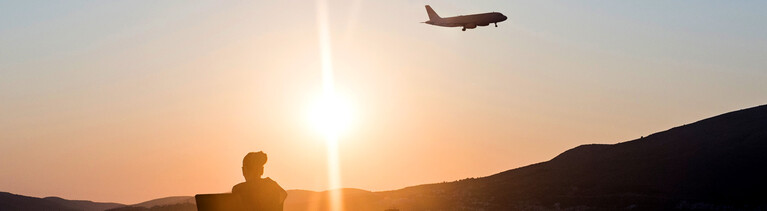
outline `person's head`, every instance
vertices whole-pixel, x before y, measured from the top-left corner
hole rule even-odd
[[[243,160],[243,165],[242,167],[243,175],[246,181],[254,181],[261,178],[263,174],[264,170],[264,165],[267,160],[267,156],[264,152],[261,151],[257,152],[251,152],[246,155]]]

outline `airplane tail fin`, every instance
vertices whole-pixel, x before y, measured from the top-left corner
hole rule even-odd
[[[437,20],[442,18],[428,5],[427,5],[425,6],[428,14],[429,19],[432,20]]]

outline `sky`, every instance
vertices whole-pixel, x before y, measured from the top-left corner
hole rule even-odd
[[[342,186],[376,191],[397,189],[414,185],[486,176],[549,159],[580,144],[623,142],[722,113],[767,103],[767,12],[767,1],[456,1],[388,1],[328,0],[328,26],[336,92],[347,100],[354,115],[349,128],[339,137],[338,154]],[[160,197],[225,192],[243,180],[240,169],[243,156],[250,151],[264,151],[270,156],[264,173],[286,189],[326,190],[329,186],[326,140],[307,123],[307,111],[322,93],[321,54],[315,1],[177,1],[0,1],[0,191],[40,197],[48,196],[126,203],[136,203]],[[497,11],[509,16],[506,22],[461,32],[460,28],[444,28],[419,23],[428,20],[423,4],[430,4],[442,17]]]

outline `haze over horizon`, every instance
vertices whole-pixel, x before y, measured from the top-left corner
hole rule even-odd
[[[767,59],[767,28],[766,2],[677,2],[655,1],[632,2],[478,1],[329,1],[329,23],[337,91],[351,103],[356,118],[338,144],[343,187],[371,190],[390,190],[421,184],[484,176],[550,159],[565,150],[585,143],[618,143],[718,114],[767,103]],[[278,2],[188,2],[182,1],[40,2],[12,1],[0,3],[0,191],[33,196],[49,196],[131,204],[161,197],[230,191],[232,186],[243,180],[240,171],[242,156],[251,151],[265,151],[269,156],[265,174],[287,189],[325,190],[329,187],[325,143],[307,122],[307,109],[322,92],[315,3],[291,0]],[[459,28],[441,28],[418,23],[427,20],[424,4],[429,4],[442,16],[499,11],[509,17],[506,22],[461,32]]]

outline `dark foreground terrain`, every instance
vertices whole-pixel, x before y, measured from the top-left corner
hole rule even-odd
[[[415,186],[393,191],[375,192],[352,189],[343,190],[345,210],[382,210],[393,208],[404,210],[643,210],[767,210],[767,105],[728,113],[647,136],[639,139],[611,145],[594,144],[584,145],[568,150],[549,161],[510,170],[486,177],[443,183]],[[195,210],[192,197],[175,197],[169,200],[141,206],[66,200],[58,198],[36,198],[0,193],[0,210],[102,210],[107,209],[127,211],[131,210]],[[326,210],[328,192],[319,192],[291,190],[285,205],[285,210]]]

